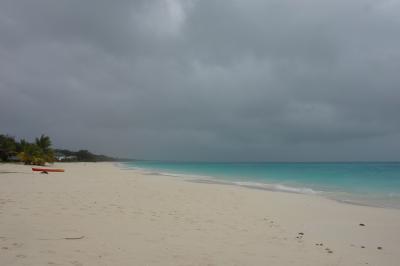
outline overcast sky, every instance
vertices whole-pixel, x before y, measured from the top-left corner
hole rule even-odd
[[[119,0],[2,0],[0,4],[0,132],[30,139],[43,133],[50,135],[56,147],[72,149],[88,149],[96,153],[135,158],[181,160],[232,161],[400,160],[400,0],[394,0]]]

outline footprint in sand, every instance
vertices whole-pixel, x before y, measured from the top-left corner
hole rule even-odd
[[[12,244],[13,246],[18,248],[23,246],[23,244],[21,243],[16,243],[16,242]]]
[[[56,252],[52,250],[42,250],[44,251],[40,251],[40,253],[45,254],[56,254]]]
[[[327,252],[328,253],[333,253],[333,251],[329,248],[325,248],[325,249]]]

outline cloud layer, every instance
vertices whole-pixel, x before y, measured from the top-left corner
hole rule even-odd
[[[96,152],[137,158],[183,160],[274,160],[297,161],[320,160],[399,160],[400,141],[400,2],[392,0],[373,1],[357,0],[303,0],[299,1],[279,0],[216,1],[210,0],[146,0],[138,1],[20,0],[4,0],[0,5],[0,118],[1,132],[28,138],[44,133],[51,135],[56,146],[74,149],[86,148]]]

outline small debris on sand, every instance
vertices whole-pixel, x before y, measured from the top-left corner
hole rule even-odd
[[[365,224],[364,223],[360,223],[359,226],[365,226]]]
[[[77,240],[82,239],[86,236],[82,236],[80,237],[66,237],[63,239],[68,240]]]

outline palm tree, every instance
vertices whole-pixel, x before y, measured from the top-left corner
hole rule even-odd
[[[49,162],[53,162],[54,160],[54,153],[52,149],[51,148],[52,143],[51,142],[50,137],[43,134],[39,137],[41,138],[36,138],[36,140],[35,141],[37,146],[42,150],[43,158],[45,161]]]
[[[43,134],[39,137],[41,138],[36,138],[35,143],[36,141],[36,145],[40,148],[45,152],[46,152],[51,149],[50,148],[52,144],[49,136]]]
[[[22,146],[23,151],[18,154],[18,156],[25,164],[31,164],[42,165],[46,162],[45,155],[40,147],[33,143],[25,143],[23,147]]]
[[[19,152],[18,157],[26,164],[44,165],[46,161],[47,162],[54,162],[54,153],[51,147],[51,139],[47,136],[42,134],[40,137],[35,139],[35,143],[30,143],[22,139],[17,146]]]

